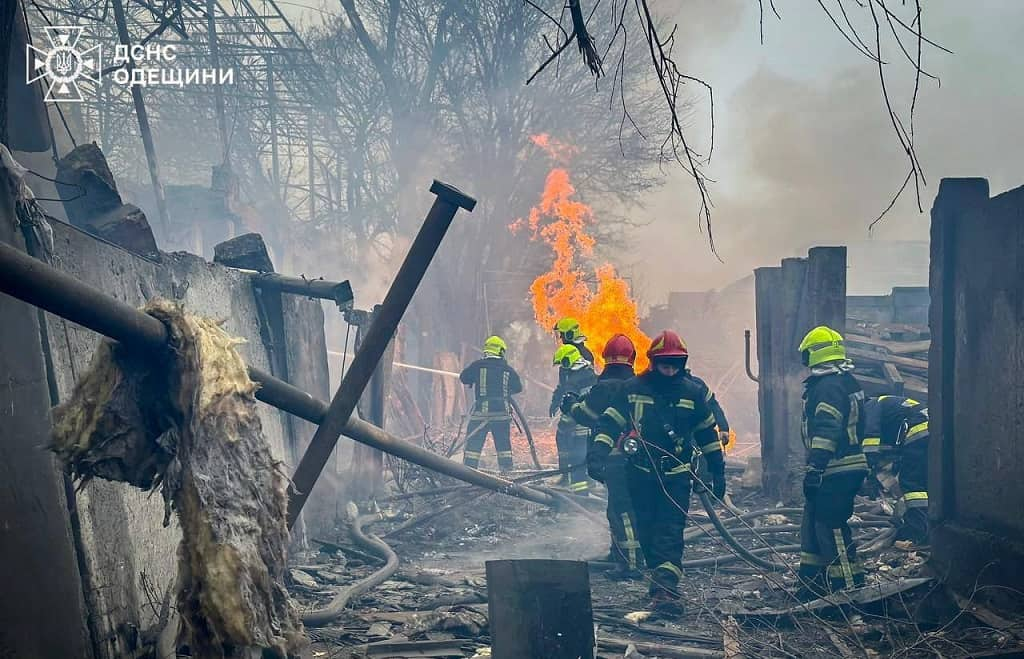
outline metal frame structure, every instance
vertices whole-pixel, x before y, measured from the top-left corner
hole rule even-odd
[[[331,220],[340,206],[341,163],[338,156],[347,138],[335,119],[339,100],[318,61],[274,0],[24,0],[34,41],[41,41],[42,27],[49,25],[82,25],[84,41],[103,45],[104,81],[80,104],[60,106],[85,133],[76,137],[98,142],[116,174],[138,183],[146,129],[137,121],[138,109],[129,87],[112,82],[114,48],[125,40],[118,35],[118,13],[123,14],[130,44],[174,46],[176,67],[234,69],[234,85],[151,86],[140,89],[164,183],[211,186],[211,167],[227,164],[238,179],[245,198],[255,201],[266,199],[282,202],[295,221],[317,222]]]

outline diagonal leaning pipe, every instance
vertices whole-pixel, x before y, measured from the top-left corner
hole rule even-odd
[[[366,334],[330,404],[328,411],[318,426],[292,477],[294,488],[288,502],[288,520],[289,528],[294,524],[316,482],[373,374],[432,259],[459,208],[463,208],[471,212],[476,204],[475,200],[452,187],[435,180],[429,190],[437,196],[389,289],[382,303],[375,313]]]
[[[51,313],[62,317],[138,350],[161,351],[168,349],[168,338],[165,326],[153,317],[38,260],[5,243],[0,242],[0,291]],[[547,494],[473,469],[401,440],[366,422],[350,418],[344,427],[343,433],[354,440],[422,466],[471,484],[543,505],[556,506],[554,498]],[[261,386],[255,395],[258,399],[277,408],[319,425],[327,412],[328,405],[296,387],[250,366],[248,375]]]

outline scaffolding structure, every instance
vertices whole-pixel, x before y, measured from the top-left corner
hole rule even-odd
[[[335,119],[339,103],[332,84],[312,52],[274,0],[24,0],[33,43],[42,43],[44,26],[81,26],[83,43],[102,45],[103,58],[102,82],[85,92],[83,103],[60,104],[60,110],[77,133],[72,139],[97,142],[107,156],[115,175],[138,183],[144,180],[145,163],[149,161],[156,205],[162,205],[161,183],[217,187],[218,172],[230,172],[245,199],[267,201],[287,210],[291,222],[331,222],[340,209],[345,134]],[[119,84],[113,78],[126,63],[113,61],[118,44],[173,48],[175,68],[233,70],[233,84],[155,85],[142,87]]]

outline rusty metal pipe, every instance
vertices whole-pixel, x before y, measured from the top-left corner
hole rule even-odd
[[[354,298],[352,288],[349,281],[336,282],[320,279],[310,279],[288,276],[275,273],[258,273],[253,271],[243,270],[241,272],[252,273],[255,285],[264,290],[268,290],[314,298],[331,300],[343,311],[352,307]]]
[[[753,374],[751,366],[750,347],[751,331],[747,328],[744,332],[745,351],[744,354],[745,362],[745,368],[748,378],[757,383],[759,383],[759,378]]]
[[[335,445],[397,329],[398,325],[442,240],[459,208],[472,211],[477,201],[452,187],[435,180],[430,189],[436,198],[408,252],[380,307],[375,312],[367,333],[347,370],[324,418],[320,423],[293,476],[294,490],[289,498],[288,513],[289,528],[294,524],[319,476],[330,457]]]
[[[168,338],[165,326],[158,320],[5,243],[0,242],[0,291],[28,303],[139,350],[156,351],[167,350]],[[342,433],[354,440],[430,469],[468,483],[543,505],[556,505],[554,498],[546,494],[467,467],[397,438],[370,424],[357,419],[349,419]],[[257,369],[249,367],[249,377],[260,385],[256,398],[277,408],[318,425],[328,411],[328,405],[296,387]]]

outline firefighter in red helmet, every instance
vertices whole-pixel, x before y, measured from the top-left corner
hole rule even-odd
[[[619,446],[614,447],[602,442],[589,441],[587,455],[588,473],[594,479],[605,484],[608,491],[607,514],[611,536],[609,558],[617,567],[611,578],[634,578],[640,576],[639,570],[643,563],[632,504],[626,480],[626,457]],[[562,411],[593,432],[603,411],[611,405],[624,382],[635,376],[634,367],[636,350],[631,340],[623,334],[616,334],[605,345],[602,354],[605,365],[597,381],[582,398],[568,394],[562,401]]]
[[[688,377],[685,369],[688,352],[682,339],[674,332],[667,330],[655,337],[647,353],[651,363],[649,370],[623,384],[614,401],[601,415],[594,441],[615,447],[617,439],[635,430],[638,436],[624,440],[622,449],[628,453],[627,481],[635,512],[639,539],[652,577],[649,591],[654,608],[670,613],[681,613],[677,587],[682,574],[683,538],[693,481],[690,461],[697,459],[695,448],[705,456],[709,473],[702,476],[705,482],[710,481],[712,492],[719,500],[725,495],[725,473],[722,447],[715,429],[715,417],[710,406],[711,392],[698,380]]]

